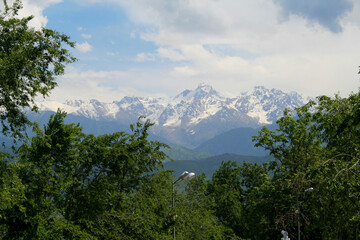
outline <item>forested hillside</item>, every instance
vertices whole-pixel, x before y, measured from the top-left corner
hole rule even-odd
[[[260,128],[255,129],[253,128],[236,128],[221,134],[203,143],[198,147],[194,150],[208,152],[215,155],[230,153],[242,155],[259,156],[264,156],[268,154],[263,148],[259,148],[255,147],[252,141],[253,136],[257,134]],[[274,127],[270,124],[269,128],[273,129]]]
[[[180,175],[185,169],[189,169],[199,174],[205,174],[206,178],[211,180],[212,175],[217,171],[223,162],[231,161],[237,163],[235,164],[241,165],[246,162],[248,163],[261,165],[262,164],[268,162],[272,159],[270,156],[248,156],[233,154],[222,154],[220,155],[212,156],[200,159],[193,160],[186,160],[188,159],[169,161],[164,163],[165,168],[169,170],[175,170],[176,175]]]

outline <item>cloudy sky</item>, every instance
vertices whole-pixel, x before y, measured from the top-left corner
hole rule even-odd
[[[68,34],[78,45],[72,52],[80,60],[67,67],[66,75],[58,79],[59,86],[51,95],[51,100],[80,99],[88,99],[93,98],[108,102],[121,99],[124,95],[137,96],[173,96],[185,89],[195,89],[199,83],[208,83],[220,92],[237,95],[258,85],[288,91],[296,91],[307,96],[329,95],[333,96],[336,92],[346,97],[351,91],[357,92],[360,85],[358,70],[360,63],[360,1],[356,0],[130,0],[23,0],[24,5],[23,14],[31,14],[36,16],[32,23],[36,27],[43,26]]]

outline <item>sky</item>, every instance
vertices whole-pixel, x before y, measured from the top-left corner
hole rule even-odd
[[[51,94],[49,99],[59,101],[70,99],[96,99],[106,102],[118,101],[124,96],[174,96],[186,89],[194,89],[201,83],[210,84],[216,90],[224,94],[237,95],[256,86],[279,89],[286,92],[295,91],[304,95],[313,97],[321,95],[333,96],[338,93],[345,98],[352,92],[357,92],[360,85],[359,67],[360,63],[360,1],[356,0],[130,0],[23,0],[22,15],[34,15],[32,26],[50,28],[69,35],[76,44],[76,48],[70,51],[79,61],[66,67],[66,74],[58,78],[58,86]]]

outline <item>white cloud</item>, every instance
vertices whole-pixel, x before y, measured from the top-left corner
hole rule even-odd
[[[121,100],[125,96],[148,96],[149,94],[155,96],[164,96],[164,93],[167,89],[167,85],[163,88],[159,88],[159,86],[153,84],[156,80],[153,76],[160,74],[149,74],[149,72],[133,71],[129,71],[125,72],[121,71],[84,71],[70,66],[67,69],[67,73],[58,79],[58,87],[53,90],[48,99],[63,102],[69,99],[96,99],[105,102],[109,102]],[[164,83],[168,82],[164,79],[159,81]]]
[[[81,34],[82,37],[86,39],[89,39],[93,36],[90,34]]]
[[[240,92],[256,85],[263,85],[270,88],[274,87],[289,91],[293,90],[310,95],[333,94],[338,91],[344,94],[357,90],[359,83],[357,72],[360,59],[356,52],[360,47],[360,2],[353,0],[354,8],[341,18],[335,19],[343,31],[335,34],[327,27],[317,21],[310,21],[302,16],[290,14],[287,19],[282,18],[282,7],[270,0],[249,1],[245,0],[186,0],[131,1],[125,0],[77,0],[86,3],[110,3],[120,5],[131,20],[140,27],[130,32],[130,36],[138,41],[140,39],[153,43],[156,47],[150,50],[139,49],[139,53],[136,57],[136,62],[155,61],[157,67],[151,70],[133,66],[127,72],[137,71],[131,74],[131,81],[122,82],[124,87],[142,89],[148,93],[162,90],[174,94],[185,88],[194,88],[198,83],[206,81],[221,91],[233,91]],[[47,1],[43,0],[34,5],[39,7],[38,15],[42,16],[43,7],[40,2],[57,3],[61,0]],[[76,46],[85,52],[93,49],[89,43],[85,42]],[[113,51],[109,49],[108,55],[112,55]],[[173,61],[169,65],[167,60]],[[46,22],[45,16],[42,21]]]
[[[174,49],[162,47],[158,49],[157,48],[157,53],[159,57],[164,58],[170,59],[170,60],[174,61],[178,61],[185,60],[185,58],[182,53]]]
[[[137,62],[152,61],[156,60],[155,59],[154,55],[151,53],[138,53],[135,60]]]
[[[306,19],[310,22],[316,22],[334,33],[338,33],[342,31],[342,27],[339,20],[343,18],[347,13],[347,12],[352,10],[353,6],[352,2],[348,0],[338,0],[316,1],[290,0],[275,0],[282,8],[283,15],[285,19],[289,17],[289,15],[297,15]]]
[[[84,53],[92,51],[92,46],[87,42],[82,42],[84,43],[80,43],[76,44],[76,48],[80,51]]]
[[[175,67],[171,73],[171,75],[177,78],[189,77],[193,77],[198,75],[199,73],[195,70],[188,66],[184,66],[182,67]]]
[[[137,33],[134,31],[130,33],[130,37],[132,38],[136,38]]]
[[[81,71],[72,67],[69,67],[67,73],[58,80],[59,86],[55,88],[50,96],[50,100],[64,101],[68,99],[97,99],[101,101],[110,102],[114,100],[120,100],[125,94],[127,91],[129,94],[137,92],[133,88],[129,87],[120,87],[124,81],[126,81],[128,74],[120,71]]]
[[[43,10],[53,4],[56,4],[61,2],[64,0],[22,0],[23,7],[24,8],[19,11],[19,17],[26,17],[31,15],[35,17],[30,21],[30,26],[38,29],[42,27],[45,27],[48,21],[47,17],[43,15]],[[7,2],[10,7],[14,1],[8,0]],[[2,10],[3,8],[3,1],[1,1],[0,6]]]
[[[285,22],[281,18],[282,10],[279,5],[267,0],[251,1],[241,0],[237,1],[225,0],[221,1],[199,0],[183,1],[179,0],[165,1],[154,2],[142,1],[119,1],[126,10],[133,21],[141,26],[148,26],[147,30],[139,33],[141,39],[152,42],[159,46],[156,56],[174,61],[186,61],[186,65],[180,64],[168,70],[169,78],[178,83],[180,78],[183,84],[192,84],[196,82],[206,81],[223,90],[237,91],[259,85],[297,91],[310,95],[331,94],[339,91],[346,95],[351,91],[356,89],[359,84],[356,73],[360,60],[354,52],[360,48],[360,36],[358,16],[360,3],[355,1],[353,10],[341,19],[337,19],[342,28],[342,32],[335,34],[326,27],[315,22],[310,23],[305,18],[291,14]],[[223,51],[218,46],[226,46],[227,51]],[[145,57],[147,53],[143,53],[140,57]]]

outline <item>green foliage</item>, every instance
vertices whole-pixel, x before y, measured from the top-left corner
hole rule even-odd
[[[170,172],[166,171],[161,171],[145,179],[139,186],[138,190],[126,198],[123,205],[123,210],[122,214],[117,216],[117,225],[123,229],[124,235],[129,239],[168,239],[171,235],[171,230],[173,225],[172,218],[171,198],[172,194],[172,176]]]
[[[18,172],[19,168],[18,168],[17,164],[13,164],[6,159],[8,157],[5,153],[0,156],[0,220],[2,220],[6,217],[3,215],[3,211],[7,210],[15,205],[24,198],[24,187],[21,181],[18,176]]]
[[[214,198],[209,194],[207,190],[209,182],[206,178],[204,174],[203,174],[190,181],[183,192],[178,192],[175,197],[176,200],[175,209],[176,218],[175,223],[177,234],[177,239],[238,239],[233,233],[232,231],[222,224],[215,215],[215,208],[216,204]]]
[[[166,155],[160,149],[167,146],[162,143],[147,141],[148,129],[152,124],[148,121],[139,122],[132,126],[132,134],[121,132],[97,137],[83,134],[80,125],[64,124],[65,113],[59,111],[53,115],[43,130],[36,128],[37,135],[19,149],[20,162],[19,179],[21,191],[21,181],[25,189],[23,199],[19,198],[18,202],[14,201],[14,207],[6,203],[8,193],[4,192],[4,208],[6,207],[2,221],[5,228],[4,238],[48,239],[67,238],[94,239],[112,238],[119,239],[126,233],[113,228],[114,221],[109,221],[109,216],[123,215],[123,207],[127,199],[138,190],[144,181],[149,181],[150,173],[162,168],[162,161],[166,159]],[[7,178],[3,177],[7,184],[11,183]],[[18,189],[13,188],[11,193]]]
[[[220,168],[213,176],[213,181],[210,187],[210,191],[214,196],[216,203],[216,211],[217,215],[222,222],[226,225],[232,228],[238,234],[243,231],[241,224],[241,217],[243,213],[242,203],[244,199],[244,192],[241,185],[241,173],[238,168],[234,168],[237,164],[233,162],[223,162]]]
[[[318,168],[319,173],[326,177],[319,180],[319,202],[322,204],[318,204],[319,214],[327,214],[325,215],[317,215],[319,224],[324,231],[323,236],[329,238],[349,238],[350,235],[353,238],[359,237],[359,218],[360,206],[358,200],[360,198],[359,187],[359,175],[360,171],[359,164],[359,151],[358,147],[360,143],[359,133],[360,133],[359,119],[359,111],[360,93],[352,94],[347,98],[340,98],[337,94],[333,99],[325,96],[318,97],[318,103],[313,103],[308,107],[313,107],[314,113],[314,117],[317,121],[320,132],[319,136],[324,143],[325,148],[327,152],[327,158]],[[325,232],[329,227],[331,231]]]
[[[216,215],[224,225],[230,228],[241,238],[262,239],[270,239],[278,235],[269,229],[274,229],[274,224],[272,221],[272,212],[268,205],[271,204],[274,196],[268,193],[272,190],[268,173],[267,164],[261,165],[246,163],[240,166],[234,162],[223,162],[220,168],[213,176],[213,180],[209,187],[209,191],[214,198],[216,203]]]
[[[64,73],[65,64],[75,61],[63,44],[74,47],[74,43],[70,41],[68,36],[49,29],[36,30],[27,26],[32,16],[19,19],[16,15],[22,6],[20,0],[15,0],[10,8],[4,0],[5,10],[0,13],[0,116],[0,120],[3,134],[10,134],[15,137],[22,137],[22,132],[29,123],[23,109],[29,107],[33,110],[38,110],[33,99],[38,95],[47,96],[52,89],[56,86],[55,77]]]

